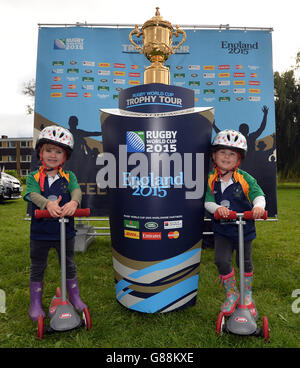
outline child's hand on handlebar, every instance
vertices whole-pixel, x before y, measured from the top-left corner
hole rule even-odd
[[[75,212],[78,207],[78,202],[74,200],[71,200],[71,201],[67,203],[63,206],[61,208],[62,210],[61,217],[69,217],[73,216]]]
[[[59,205],[59,201],[60,202],[62,198],[60,195],[59,198],[57,200],[53,201],[49,201],[46,206],[46,208],[49,212],[52,218],[53,217],[61,217],[62,209]]]
[[[216,211],[220,216],[221,218],[225,218],[229,216],[230,212],[231,211],[227,208],[222,206],[223,207],[219,207]]]
[[[259,219],[263,217],[265,213],[265,209],[261,207],[254,207],[252,211],[253,215],[254,220],[255,219]]]

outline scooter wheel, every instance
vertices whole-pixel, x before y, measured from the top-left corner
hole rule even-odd
[[[43,337],[44,333],[44,319],[42,315],[39,315],[38,319],[38,323],[37,336],[40,341]]]
[[[225,324],[225,316],[223,312],[220,312],[217,319],[216,326],[216,332],[218,336],[221,336],[224,330]]]
[[[90,330],[92,327],[92,325],[90,313],[88,308],[85,308],[83,311],[83,317],[86,328],[86,330]]]
[[[268,342],[269,342],[270,335],[269,332],[269,328],[268,319],[265,315],[262,319],[263,327],[262,326],[263,331],[263,335],[265,339],[266,344]]]
[[[60,287],[57,287],[56,290],[56,297],[59,297],[57,298],[61,297],[61,291]]]

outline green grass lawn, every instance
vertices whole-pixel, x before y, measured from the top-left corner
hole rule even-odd
[[[297,304],[296,298],[291,296],[293,291],[300,288],[300,229],[299,224],[300,184],[279,186],[278,193],[278,222],[257,222],[258,236],[253,245],[253,261],[255,268],[255,278],[253,288],[255,300],[259,311],[259,325],[263,315],[268,316],[270,328],[270,344],[265,344],[263,339],[254,337],[242,337],[224,334],[221,338],[216,336],[215,325],[220,306],[224,300],[224,292],[215,281],[218,275],[213,259],[214,255],[213,249],[202,250],[199,285],[199,291],[196,305],[185,310],[163,314],[142,314],[127,309],[116,303],[110,241],[109,237],[97,237],[91,244],[86,253],[76,253],[76,261],[82,299],[88,304],[91,314],[93,327],[90,331],[80,330],[45,336],[43,340],[37,340],[36,325],[29,318],[29,272],[30,268],[29,249],[29,221],[24,221],[26,205],[23,200],[6,201],[0,205],[0,287],[6,294],[6,313],[0,313],[0,347],[13,348],[47,347],[114,348],[224,348],[300,348],[300,314],[292,312],[292,303]],[[60,281],[60,276],[56,253],[50,251],[44,285],[43,306],[46,311]]]

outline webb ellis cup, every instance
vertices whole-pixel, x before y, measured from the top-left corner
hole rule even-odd
[[[194,108],[194,90],[170,84],[170,72],[164,63],[186,39],[186,33],[162,19],[157,8],[156,15],[144,23],[140,31],[138,25],[131,31],[129,39],[152,64],[144,72],[144,84],[124,89],[119,93],[119,109],[101,109],[101,122],[103,142],[103,155],[98,156],[97,165],[103,166],[97,175],[97,183],[100,188],[109,188],[108,195],[110,206],[110,219],[111,239],[117,301],[122,305],[132,310],[144,313],[167,313],[196,304],[199,276],[202,236],[204,225],[204,204],[205,194],[204,185],[207,181],[212,125],[214,117],[212,108]],[[181,34],[178,45],[172,45],[174,36]],[[142,37],[138,45],[131,40],[134,35],[138,37]]]
[[[175,26],[176,30],[174,30],[172,24],[161,17],[159,12],[159,8],[156,8],[156,15],[144,23],[140,32],[138,24],[136,25],[129,35],[129,40],[136,48],[136,49],[141,51],[152,64],[148,67],[147,67],[144,73],[144,84],[157,83],[170,84],[170,73],[169,68],[163,65],[165,61],[169,58],[171,54],[174,54],[174,50],[178,48],[186,39],[186,34],[183,30],[179,29],[178,25]],[[135,33],[137,37],[143,36],[143,48],[135,43],[132,38]],[[182,40],[174,47],[172,47],[173,35],[178,36],[182,33]]]

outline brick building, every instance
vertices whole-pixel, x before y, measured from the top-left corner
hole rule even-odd
[[[29,174],[30,170],[31,159],[33,143],[33,137],[19,138],[9,138],[6,136],[2,135],[0,139],[0,170],[4,169],[7,170],[16,170],[19,176],[26,176]]]

